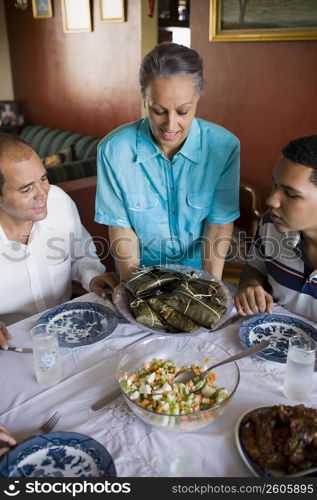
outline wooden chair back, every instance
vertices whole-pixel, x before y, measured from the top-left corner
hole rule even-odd
[[[240,217],[234,222],[235,230],[235,237],[237,237],[237,229],[241,237],[241,230],[248,237],[253,237],[255,236],[259,221],[263,213],[260,194],[254,186],[248,183],[240,182],[240,191],[239,195],[240,199]],[[244,265],[240,260],[230,260],[225,262],[223,276],[223,280],[237,285],[239,282],[241,272]],[[247,249],[243,245],[243,238],[238,237],[238,241],[241,242],[241,247],[234,246],[235,252],[240,252],[240,256],[244,254]]]
[[[263,213],[261,202],[261,197],[256,188],[250,184],[242,182],[240,184],[240,217],[234,222],[235,226],[246,231],[247,236],[254,236],[256,232],[259,221]]]

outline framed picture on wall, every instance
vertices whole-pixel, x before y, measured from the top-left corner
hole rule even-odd
[[[52,0],[32,0],[32,4],[33,16],[35,18],[49,18],[53,17],[52,4]]]
[[[63,27],[65,33],[69,33],[92,32],[91,14],[90,5],[90,0],[62,0],[62,5]]]
[[[317,0],[210,0],[209,41],[282,41],[313,40],[317,40]]]
[[[100,18],[102,22],[125,22],[125,0],[99,0],[100,14]]]
[[[4,132],[14,134],[18,134],[21,130],[25,122],[24,116],[20,113],[19,109],[19,105],[18,101],[9,100],[7,101],[0,101],[0,132]]]

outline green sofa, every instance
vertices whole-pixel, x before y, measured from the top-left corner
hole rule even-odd
[[[39,125],[28,125],[20,132],[20,137],[33,147],[39,155],[41,159],[47,158],[51,155],[59,155],[60,152],[66,149],[71,149],[72,153],[72,160],[64,162],[55,166],[48,166],[47,169],[49,182],[53,184],[97,175],[96,174],[96,156],[97,146],[100,138],[92,136]]]

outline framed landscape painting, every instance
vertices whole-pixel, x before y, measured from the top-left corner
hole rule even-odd
[[[285,41],[308,40],[317,40],[317,0],[210,0],[210,8],[209,41]]]

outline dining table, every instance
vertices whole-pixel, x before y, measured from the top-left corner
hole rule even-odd
[[[53,432],[76,432],[91,437],[105,447],[112,457],[118,477],[171,477],[175,476],[228,477],[253,477],[252,473],[240,456],[235,439],[235,427],[240,416],[248,410],[263,405],[294,405],[299,403],[287,399],[283,393],[283,381],[287,364],[268,360],[255,356],[246,357],[237,361],[240,371],[240,381],[236,391],[222,414],[207,426],[192,432],[173,432],[153,427],[139,419],[130,409],[121,394],[96,412],[90,408],[94,403],[118,387],[115,374],[118,364],[128,345],[145,337],[148,333],[128,321],[120,315],[109,298],[102,298],[93,293],[86,293],[72,301],[99,303],[111,309],[118,317],[118,324],[112,333],[103,339],[88,345],[76,347],[60,347],[62,370],[62,380],[56,385],[46,388],[36,382],[33,354],[10,351],[0,351],[1,388],[0,393],[0,421],[20,442],[34,435],[43,423],[57,410],[62,415]],[[230,316],[236,317],[236,321],[214,330],[199,333],[200,337],[222,347],[230,354],[235,354],[243,349],[238,336],[240,325],[246,318],[238,316],[234,307]],[[30,331],[43,312],[8,326],[8,330],[13,336],[9,343],[13,346],[32,347]],[[317,374],[315,370],[313,389],[309,400],[304,402],[305,406],[317,408]],[[273,313],[300,317],[275,304]],[[300,318],[315,326],[312,321]]]

